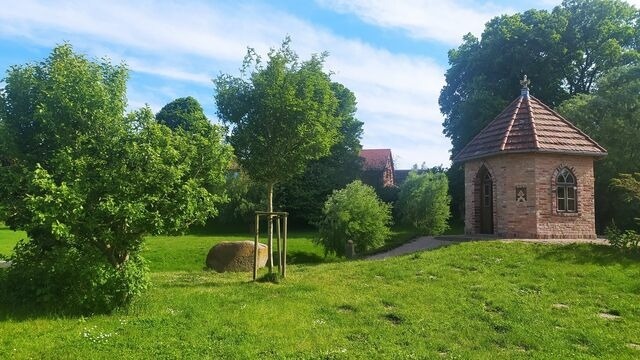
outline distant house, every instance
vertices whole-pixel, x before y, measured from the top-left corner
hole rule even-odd
[[[363,182],[377,189],[395,186],[394,169],[392,154],[390,149],[362,149],[359,156],[362,158],[363,169],[361,178]]]

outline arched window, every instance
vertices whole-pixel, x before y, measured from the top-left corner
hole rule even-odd
[[[576,183],[576,179],[569,169],[563,168],[559,173],[556,179],[557,193],[557,212],[577,212],[577,196],[576,192],[577,188]]]

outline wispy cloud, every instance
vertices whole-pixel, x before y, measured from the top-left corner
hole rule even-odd
[[[391,147],[402,161],[400,168],[425,161],[430,164],[448,163],[449,142],[441,135],[442,117],[438,111],[437,96],[444,83],[444,68],[428,57],[393,53],[365,42],[338,35],[319,25],[310,23],[268,5],[234,4],[230,6],[199,1],[179,2],[132,2],[121,0],[101,2],[67,0],[50,3],[39,1],[22,0],[0,11],[0,37],[17,38],[47,46],[67,40],[92,56],[108,56],[117,61],[125,60],[133,71],[182,83],[189,83],[210,98],[213,89],[210,79],[219,73],[236,71],[249,45],[262,53],[279,44],[286,35],[292,35],[294,48],[303,57],[326,50],[330,52],[326,67],[335,73],[334,78],[355,92],[358,102],[358,117],[366,123],[363,144],[367,147]],[[149,103],[156,112],[163,103],[170,100],[168,88],[148,86],[137,84],[130,85],[129,102],[132,106]]]
[[[489,3],[477,4],[473,7],[463,5],[456,1],[428,0],[408,0],[398,1],[376,0],[317,0],[320,5],[341,13],[351,13],[368,23],[381,27],[402,29],[414,38],[439,41],[451,45],[459,44],[463,35],[470,32],[477,36],[482,33],[485,23],[493,17],[500,14],[515,11]]]

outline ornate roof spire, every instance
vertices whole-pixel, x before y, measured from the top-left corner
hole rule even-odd
[[[528,79],[526,73],[523,78],[523,80],[520,80],[520,83],[522,87],[521,90],[521,96],[524,97],[529,97],[529,90],[528,85],[530,84],[530,80]]]

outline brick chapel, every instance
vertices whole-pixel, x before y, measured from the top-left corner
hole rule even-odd
[[[595,238],[594,184],[593,161],[607,155],[606,150],[572,124],[539,100],[529,94],[528,81],[525,76],[522,85],[521,95],[517,98],[467,144],[455,158],[453,162],[464,162],[465,176],[465,234],[493,234],[504,237],[527,238]]]

